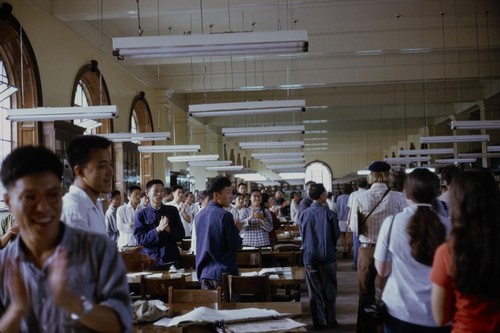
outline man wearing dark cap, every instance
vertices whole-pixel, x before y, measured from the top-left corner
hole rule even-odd
[[[396,214],[402,211],[406,205],[406,201],[404,197],[395,192],[391,192],[388,186],[389,178],[390,165],[382,161],[375,161],[368,168],[370,172],[368,177],[368,181],[371,185],[370,189],[361,193],[354,198],[351,209],[351,227],[354,233],[358,234],[360,245],[357,264],[359,283],[359,295],[357,325],[357,332],[377,332],[377,325],[373,319],[366,315],[363,311],[364,307],[375,302],[375,291],[382,288],[383,281],[379,280],[375,269],[373,256],[378,235],[381,226],[386,217]],[[362,231],[358,223],[364,221]]]

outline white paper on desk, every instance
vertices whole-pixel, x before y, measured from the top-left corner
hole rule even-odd
[[[269,277],[270,280],[277,280],[279,279],[279,275],[275,274],[270,274]]]
[[[261,321],[245,323],[229,324],[225,327],[229,332],[240,333],[249,333],[281,331],[287,331],[295,329],[306,326],[304,323],[301,323],[289,318],[281,318],[283,319],[278,319]]]
[[[270,310],[255,308],[249,308],[234,310],[217,310],[204,307],[199,307],[182,316],[174,317],[167,326],[170,327],[186,322],[212,322],[237,320],[266,317],[271,317],[280,315],[280,313],[275,310]]]
[[[127,277],[136,278],[134,277],[139,277],[143,275],[150,275],[153,273],[149,272],[136,272],[132,273],[127,273]]]
[[[248,272],[242,272],[241,271],[240,276],[244,277],[257,276],[260,274],[256,271],[252,271]]]
[[[156,273],[148,275],[148,278],[161,278],[163,277],[163,273]]]
[[[170,322],[172,319],[173,318],[164,317],[163,318],[153,323],[153,325],[158,326],[162,326],[167,327]]]

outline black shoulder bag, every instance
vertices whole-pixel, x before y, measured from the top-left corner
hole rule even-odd
[[[357,218],[358,226],[357,235],[361,235],[365,233],[365,223],[374,211],[380,204],[386,195],[390,192],[390,188],[387,189],[387,190],[379,201],[368,214],[365,218],[364,214],[358,210],[356,213],[357,213]]]
[[[374,319],[378,323],[383,322],[387,317],[388,311],[385,303],[381,298],[380,300],[363,308],[363,311],[368,315]],[[387,250],[384,259],[384,263],[387,256],[388,251],[389,253],[389,248],[392,228],[394,221],[395,215],[393,215],[389,229],[388,239],[387,244]]]

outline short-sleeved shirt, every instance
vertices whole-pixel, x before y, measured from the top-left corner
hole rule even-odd
[[[374,254],[374,258],[378,261],[387,261],[391,262],[391,271],[384,289],[382,299],[386,304],[390,315],[403,321],[419,325],[428,326],[437,326],[433,318],[431,308],[431,289],[432,285],[428,278],[431,267],[420,263],[414,259],[411,253],[410,242],[410,237],[407,231],[408,226],[411,219],[415,214],[417,209],[415,204],[407,207],[400,213],[395,216],[393,221],[392,216],[385,219],[381,227],[377,243]],[[438,215],[441,222],[445,227],[447,236],[450,233],[451,225],[448,219]],[[389,241],[389,250],[387,250],[388,239]],[[391,236],[388,235],[391,228]]]
[[[259,208],[256,210],[264,214],[264,222],[265,223],[261,224],[260,220],[251,218],[253,207],[250,206],[242,211],[241,220],[244,224],[243,243],[244,246],[251,246],[255,247],[270,246],[269,234],[268,233],[273,230],[273,226],[272,217],[268,208],[263,211]]]
[[[487,300],[472,296],[467,296],[462,294],[455,289],[452,278],[450,274],[451,256],[449,245],[447,243],[440,246],[436,251],[430,276],[430,280],[437,285],[445,289],[449,293],[453,293],[455,300],[455,308],[454,319],[452,323],[452,333],[487,332],[500,332],[500,300]]]
[[[105,236],[71,228],[61,223],[63,235],[59,245],[69,251],[67,274],[68,287],[73,293],[84,296],[95,303],[111,308],[117,315],[125,328],[125,332],[130,332],[132,319],[131,304],[125,266],[114,244]],[[24,279],[31,305],[21,324],[21,332],[26,333],[49,332],[68,333],[95,332],[79,322],[72,319],[70,313],[56,306],[47,280],[51,257],[47,260],[46,264],[40,269],[31,262],[27,254],[21,237],[18,237],[10,246],[0,252],[0,318],[10,302],[7,281],[6,258],[18,260],[21,273]]]
[[[71,185],[69,191],[63,196],[63,207],[61,219],[66,224],[75,228],[101,234],[106,235],[105,217],[102,205],[100,201],[97,201],[95,205],[88,195],[81,189],[75,185]]]

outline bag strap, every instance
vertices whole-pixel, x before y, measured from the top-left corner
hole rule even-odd
[[[390,192],[390,188],[389,187],[385,193],[384,193],[382,197],[379,201],[368,214],[363,220],[362,223],[366,222],[368,218],[380,204],[386,195]]]
[[[394,222],[395,216],[396,215],[393,215],[389,229],[389,232],[387,242],[387,251],[385,253],[384,260],[385,261],[386,261],[385,259],[387,259],[387,255],[389,251],[390,240],[391,236],[392,227]]]

